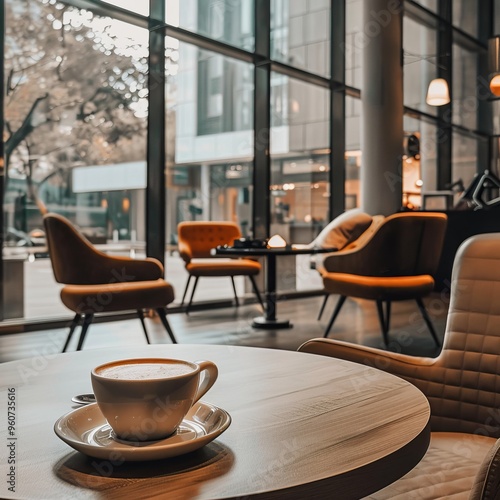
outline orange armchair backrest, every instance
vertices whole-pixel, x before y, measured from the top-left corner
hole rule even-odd
[[[126,257],[109,255],[96,249],[76,228],[69,220],[59,214],[49,213],[44,216],[44,223],[49,253],[55,279],[58,283],[79,285],[116,283],[122,281],[137,281],[156,280],[163,277],[163,266],[158,260],[151,258],[137,260]]]
[[[178,236],[179,252],[184,261],[188,262],[193,258],[205,258],[211,256],[210,250],[220,245],[233,245],[233,240],[241,238],[241,232],[237,224],[231,222],[187,221],[178,224]]]
[[[369,276],[412,276],[425,274],[434,275],[437,269],[443,245],[447,221],[447,215],[440,213],[429,213],[405,212],[391,215],[384,219],[371,236],[364,244],[352,249],[335,253],[325,259],[324,264],[327,271]]]

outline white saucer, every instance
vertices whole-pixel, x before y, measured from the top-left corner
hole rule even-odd
[[[201,401],[194,404],[180,425],[175,434],[161,440],[138,443],[115,440],[110,427],[96,403],[79,408],[59,418],[54,425],[54,430],[58,437],[75,449],[85,454],[96,458],[129,461],[141,461],[162,459],[176,456],[196,450],[209,443],[227,429],[231,422],[231,417],[226,411],[211,404]]]

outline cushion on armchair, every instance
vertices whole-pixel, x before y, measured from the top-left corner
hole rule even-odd
[[[334,248],[341,250],[350,243],[356,240],[369,227],[372,222],[372,217],[368,214],[361,211],[360,209],[356,208],[347,211],[332,220],[309,245],[314,248]]]

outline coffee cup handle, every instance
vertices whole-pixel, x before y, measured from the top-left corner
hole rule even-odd
[[[213,385],[217,379],[218,375],[218,368],[213,362],[209,361],[197,361],[196,363],[200,368],[200,377],[203,377],[200,384],[199,384],[197,392],[193,401],[193,404],[199,400]]]

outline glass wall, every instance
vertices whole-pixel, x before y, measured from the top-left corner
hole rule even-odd
[[[321,0],[271,0],[271,58],[277,61],[324,76],[330,76],[330,26],[331,10],[328,2]]]
[[[169,61],[166,66],[166,119],[167,127],[166,148],[167,170],[167,239],[170,251],[167,257],[169,279],[177,290],[182,291],[187,278],[182,261],[175,250],[177,242],[177,226],[180,222],[201,220],[222,221],[233,221],[239,225],[244,236],[249,236],[252,231],[253,122],[253,99],[254,83],[253,66],[249,64],[167,37],[166,42],[167,50],[175,55],[175,69]],[[214,284],[211,279],[203,279],[197,289],[196,300],[212,298],[215,286],[219,298],[233,297],[230,279],[216,279]],[[238,279],[237,284],[239,293],[244,293],[243,279]]]
[[[125,240],[128,252],[136,239],[144,240],[143,216],[145,199],[148,31],[59,3],[32,1],[6,1],[6,27],[5,70],[6,74],[5,125],[6,170],[4,214],[5,228],[5,259],[25,257],[24,273],[26,277],[23,317],[29,318],[61,313],[64,309],[60,302],[47,259],[38,259],[38,243],[43,243],[43,213],[52,211],[65,215],[80,227],[90,240],[97,244]]]
[[[439,108],[426,104],[426,96],[428,87],[430,81],[438,76],[438,67],[440,60],[437,50],[437,34],[436,30],[405,15],[403,23],[404,72],[404,105],[436,116]]]
[[[360,173],[362,161],[361,138],[361,129],[362,109],[360,99],[354,98],[347,96],[345,100],[345,115],[346,137],[345,160],[345,209],[360,207],[361,200],[360,179]]]
[[[337,0],[207,0],[93,1],[100,15],[75,0],[5,0],[4,98],[5,194],[3,217],[5,227],[4,262],[21,257],[25,287],[21,308],[6,308],[13,320],[65,317],[44,247],[42,214],[50,210],[70,217],[99,248],[128,255],[143,255],[151,237],[145,230],[146,206],[165,215],[165,260],[168,277],[180,298],[187,276],[177,252],[177,223],[187,220],[232,220],[239,224],[244,236],[253,236],[261,218],[268,233],[279,233],[292,243],[309,243],[331,218],[330,179],[345,179],[343,208],[360,207],[360,172],[364,167],[361,144],[363,51],[366,40],[363,23],[363,0],[345,0],[345,20]],[[489,2],[430,0],[404,2],[403,43],[405,120],[401,170],[404,181],[402,205],[409,210],[422,208],[421,192],[445,189],[447,184],[462,178],[465,183],[485,167],[483,152],[489,135],[488,99],[479,96],[477,75],[482,74],[482,59],[486,52],[479,21]],[[150,60],[149,42],[157,32],[165,42],[164,67],[165,109],[148,77],[157,54]],[[281,288],[289,291],[322,289],[317,274],[309,273],[307,260],[298,259],[289,265],[289,282]],[[439,75],[447,78],[453,101],[443,109],[426,105],[425,98],[428,82]],[[233,296],[229,279],[200,285],[197,300],[219,299]],[[165,206],[151,195],[147,174],[155,171],[165,175]],[[147,164],[155,147],[165,151],[165,166]],[[345,75],[332,77],[332,54],[334,63],[344,57]],[[152,116],[165,122],[166,135],[147,126]],[[333,140],[331,123],[345,125],[345,130]],[[237,285],[240,296],[247,292],[242,279]],[[345,143],[345,159],[334,149]],[[150,31],[150,12],[155,14],[154,33]],[[259,25],[255,24],[255,7],[259,7]],[[345,31],[345,39],[338,43],[337,35]],[[500,129],[493,109],[495,130]],[[254,199],[270,201],[254,205]],[[332,88],[336,93],[332,110]]]

